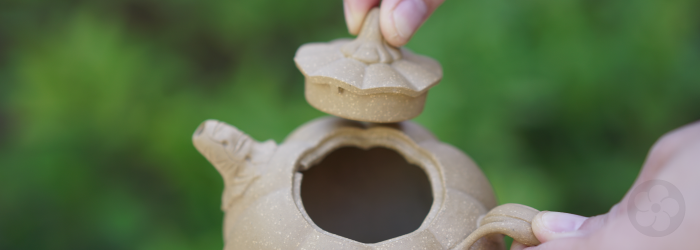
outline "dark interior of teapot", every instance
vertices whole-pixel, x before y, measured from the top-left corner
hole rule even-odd
[[[306,212],[315,224],[324,230],[363,243],[376,243],[410,233],[418,229],[428,213],[433,202],[431,184],[423,169],[407,162],[405,158],[395,151],[387,148],[377,147],[366,150],[355,147],[342,147],[328,154],[321,162],[302,172],[303,176],[301,184],[301,199]]]

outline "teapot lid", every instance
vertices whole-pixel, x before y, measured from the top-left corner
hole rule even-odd
[[[386,42],[381,33],[379,23],[379,8],[373,8],[365,19],[360,33],[355,40],[340,39],[325,43],[312,43],[301,46],[297,51],[294,59],[298,68],[306,78],[306,97],[310,104],[322,111],[349,119],[374,122],[396,122],[411,119],[422,112],[426,92],[442,79],[442,68],[438,62],[430,58],[414,54],[407,49],[393,47]],[[343,94],[350,96],[345,98],[328,95]],[[331,91],[320,91],[312,88],[322,88],[322,86]]]

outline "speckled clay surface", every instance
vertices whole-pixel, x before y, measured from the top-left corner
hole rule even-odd
[[[379,29],[379,8],[374,8],[366,17],[361,32],[355,40],[340,39],[327,43],[312,43],[301,46],[296,53],[294,60],[305,77],[306,100],[314,107],[329,114],[353,120],[383,123],[398,122],[408,120],[420,114],[424,106],[428,90],[442,79],[442,68],[438,62],[430,58],[414,54],[405,48],[396,48],[388,45],[383,38]]]
[[[368,124],[337,118],[325,117],[310,122],[295,130],[282,144],[277,145],[272,141],[258,142],[228,124],[213,120],[205,121],[193,135],[194,146],[218,169],[226,183],[221,207],[226,213],[224,227],[225,249],[451,249],[464,241],[468,235],[476,230],[478,218],[496,206],[496,201],[489,182],[470,158],[454,147],[437,141],[432,134],[415,123],[409,122],[387,125]],[[304,210],[299,194],[300,183],[303,176],[299,171],[311,167],[331,151],[347,145],[362,148],[384,147],[396,151],[408,161],[422,168],[429,178],[433,194],[433,203],[427,216],[417,230],[402,236],[371,244],[362,243],[329,233],[316,226]],[[504,249],[501,235],[489,235],[475,241],[473,249]]]

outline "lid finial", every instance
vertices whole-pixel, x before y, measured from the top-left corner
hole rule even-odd
[[[342,53],[348,58],[352,58],[367,64],[380,63],[391,63],[394,61],[401,59],[401,52],[396,48],[388,44],[381,33],[379,22],[379,16],[380,12],[378,7],[374,7],[366,16],[360,33],[355,40],[345,45],[341,48]]]
[[[374,8],[366,15],[360,34],[354,39],[339,39],[326,43],[311,43],[300,46],[293,60],[305,78],[305,95],[308,103],[321,111],[348,119],[368,122],[389,123],[408,120],[422,113],[428,90],[439,82],[443,73],[440,64],[433,59],[415,54],[405,48],[397,48],[388,44],[382,35],[380,28],[379,8]]]

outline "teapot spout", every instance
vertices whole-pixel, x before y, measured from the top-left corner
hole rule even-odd
[[[225,210],[239,197],[243,195],[251,184],[262,175],[257,166],[267,162],[274,151],[277,145],[272,140],[261,143],[254,140],[249,136],[231,125],[215,120],[207,120],[198,127],[193,135],[193,144],[197,149],[218,171],[222,176],[224,180],[225,188],[222,200],[222,209]]]

